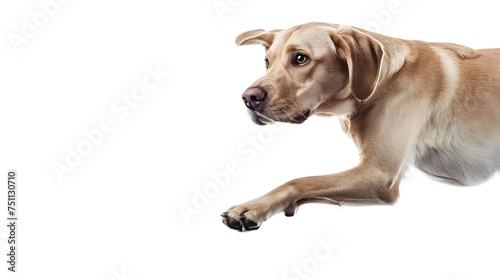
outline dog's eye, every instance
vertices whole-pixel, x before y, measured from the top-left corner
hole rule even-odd
[[[306,55],[300,54],[296,54],[294,60],[294,64],[297,65],[302,65],[306,64],[309,60],[309,59]]]
[[[267,59],[265,59],[266,70],[268,67],[269,69],[270,63],[268,59]]]

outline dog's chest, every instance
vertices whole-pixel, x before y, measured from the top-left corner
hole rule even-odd
[[[496,170],[495,162],[487,157],[483,156],[479,156],[479,152],[456,147],[440,148],[442,147],[426,147],[425,151],[421,151],[420,155],[415,158],[415,166],[435,179],[457,185],[476,185],[488,179]]]
[[[422,128],[419,135],[416,140],[413,158],[414,165],[421,170],[435,179],[457,185],[476,185],[486,180],[493,174],[494,174],[500,165],[499,146],[493,147],[487,145],[488,141],[479,141],[474,138],[473,128],[460,125],[466,122],[453,115],[442,115],[445,113],[430,118]]]

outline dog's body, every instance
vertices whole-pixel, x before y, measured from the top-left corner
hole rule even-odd
[[[397,199],[399,184],[408,166],[412,164],[434,178],[457,185],[475,185],[485,181],[500,169],[500,49],[473,50],[456,44],[401,40],[355,28],[322,23],[311,23],[284,30],[269,31],[257,30],[243,33],[236,40],[238,45],[260,43],[266,47],[267,74],[255,82],[242,96],[255,123],[262,125],[276,121],[302,124],[311,114],[339,116],[344,131],[351,136],[360,153],[360,163],[357,167],[337,174],[301,178],[290,181],[261,197],[231,208],[222,214],[224,223],[230,228],[242,231],[257,229],[264,220],[281,211],[292,217],[299,205],[310,202],[323,202],[337,204],[344,202],[375,202],[392,203]]]

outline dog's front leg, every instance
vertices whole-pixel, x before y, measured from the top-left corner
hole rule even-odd
[[[352,169],[337,174],[299,178],[291,181],[258,198],[231,208],[222,214],[223,221],[228,227],[240,231],[246,231],[259,229],[261,223],[275,214],[284,211],[286,216],[293,216],[299,205],[311,202],[319,202],[337,204],[344,202],[392,203],[398,197],[399,174],[382,170],[372,163],[365,162]]]
[[[330,175],[305,177],[293,180],[256,199],[233,207],[222,214],[224,223],[230,228],[241,231],[245,231],[258,229],[263,221],[275,214],[284,211],[287,216],[293,215],[300,204],[311,202],[322,202],[338,204],[345,202],[391,203],[395,201],[399,192],[399,183],[407,166],[411,161],[417,136],[425,120],[425,116],[418,113],[426,111],[427,104],[407,102],[402,93],[400,98],[395,99],[391,102],[379,103],[380,105],[358,114],[350,120],[349,133],[352,137],[360,153],[361,162],[358,166],[346,171]]]

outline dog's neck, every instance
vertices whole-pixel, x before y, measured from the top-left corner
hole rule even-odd
[[[382,86],[401,69],[405,62],[411,52],[410,46],[403,40],[402,40],[391,38],[391,40],[387,40],[385,36],[377,34],[371,35],[376,39],[382,44],[384,51],[384,57],[382,63],[378,87]],[[397,44],[393,41],[397,40]]]

